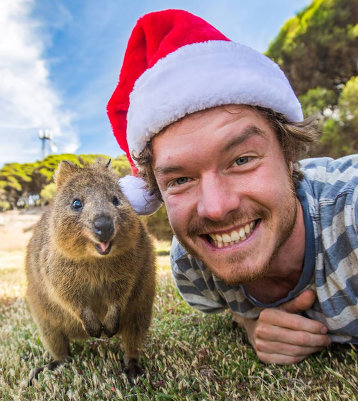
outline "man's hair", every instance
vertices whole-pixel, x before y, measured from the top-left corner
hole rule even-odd
[[[298,161],[307,153],[311,145],[317,141],[318,135],[316,119],[312,117],[308,118],[301,122],[294,123],[287,120],[285,116],[270,109],[257,106],[247,106],[260,113],[270,125],[275,133],[283,153],[287,166],[292,163],[293,173],[292,177],[294,183],[299,182],[303,177]],[[152,138],[146,145],[142,152],[138,156],[132,155],[139,169],[139,175],[144,179],[151,194],[162,200],[161,194],[156,180],[152,166],[153,157],[152,144]],[[224,106],[225,110],[231,113],[238,112],[234,105]],[[166,129],[164,128],[161,133]]]

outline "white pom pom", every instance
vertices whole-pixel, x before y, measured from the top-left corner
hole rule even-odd
[[[146,185],[144,180],[140,178],[135,176],[128,175],[120,178],[118,182],[124,195],[125,195],[133,208],[137,214],[142,215],[148,215],[153,213],[158,210],[162,203],[162,202],[152,195],[150,195],[148,191],[145,187]]]

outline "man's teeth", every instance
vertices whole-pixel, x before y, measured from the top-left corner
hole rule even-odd
[[[215,246],[219,248],[226,247],[230,245],[232,245],[244,240],[252,233],[255,226],[255,222],[250,222],[252,223],[249,223],[237,230],[234,230],[229,233],[219,234],[209,234],[209,235],[212,239],[214,242]]]

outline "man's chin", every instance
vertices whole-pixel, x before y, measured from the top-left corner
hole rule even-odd
[[[244,263],[240,260],[240,261],[235,257],[217,258],[219,259],[212,258],[208,258],[195,247],[190,245],[185,241],[179,240],[179,241],[189,254],[200,260],[205,266],[214,276],[223,281],[226,285],[233,286],[237,286],[241,284],[245,284],[263,278],[268,269],[268,265],[254,267],[250,264]]]
[[[264,277],[268,269],[268,266],[260,267],[253,268],[252,266],[245,266],[241,265],[239,270],[238,265],[232,266],[228,265],[222,266],[214,266],[209,263],[203,262],[210,272],[214,274],[218,278],[223,281],[226,285],[231,286],[235,286],[247,284],[260,279]]]

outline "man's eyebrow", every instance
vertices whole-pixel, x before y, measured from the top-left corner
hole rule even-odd
[[[171,166],[163,167],[159,166],[154,169],[154,171],[157,176],[161,176],[166,175],[171,173],[175,173],[181,170],[182,170],[182,166],[178,166],[175,165]]]
[[[257,136],[266,137],[266,136],[265,132],[261,129],[254,125],[250,125],[246,127],[245,127],[243,131],[237,136],[233,138],[227,143],[225,145],[222,150],[223,151],[225,152],[230,150],[233,146],[235,146],[239,145],[244,142],[248,139],[253,136]]]
[[[250,125],[245,127],[243,131],[239,135],[234,137],[227,143],[225,145],[221,151],[226,152],[230,150],[234,146],[239,145],[244,142],[248,139],[253,136],[257,136],[266,137],[265,132],[261,129],[254,125]],[[183,166],[179,165],[173,165],[171,166],[167,166],[163,167],[159,166],[154,169],[154,173],[158,176],[164,176],[173,173],[177,173],[183,170]]]

